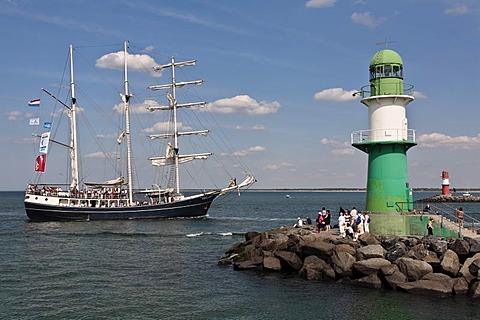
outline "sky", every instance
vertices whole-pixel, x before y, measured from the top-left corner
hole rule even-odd
[[[125,40],[130,41],[130,50],[138,55],[132,59],[131,69],[168,63],[171,56],[197,60],[196,70],[187,72],[206,81],[201,88],[196,89],[213,115],[218,116],[226,134],[236,148],[234,152],[257,178],[256,188],[365,188],[367,175],[367,155],[351,146],[351,132],[368,129],[368,110],[353,93],[368,84],[368,64],[375,53],[386,48],[394,50],[403,58],[405,83],[414,85],[414,101],[407,106],[408,127],[415,130],[418,145],[408,150],[408,172],[410,185],[415,188],[441,188],[441,171],[449,170],[451,188],[480,188],[480,105],[478,97],[480,90],[480,0],[402,0],[396,1],[370,0],[282,0],[272,1],[168,0],[156,1],[0,0],[1,67],[0,72],[0,147],[2,151],[0,171],[0,191],[23,190],[33,176],[35,158],[38,154],[38,142],[32,141],[31,132],[40,129],[29,126],[29,119],[47,111],[53,104],[40,88],[54,88],[60,83],[69,44],[77,45],[98,70],[113,72],[116,54]],[[104,113],[111,114],[118,100],[103,95],[88,74],[79,76],[78,82],[87,84],[91,99],[105,106]],[[135,72],[132,78],[149,77],[140,87],[165,81],[165,74],[154,74],[150,72]],[[42,104],[38,110],[27,106],[27,101],[41,97]],[[160,125],[152,122],[151,131]],[[92,155],[97,150],[87,150]]]

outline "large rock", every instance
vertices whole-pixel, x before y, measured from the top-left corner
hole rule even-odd
[[[477,299],[480,298],[480,282],[475,282],[470,289],[469,293],[470,297]]]
[[[383,282],[385,283],[387,288],[396,289],[397,285],[403,283],[407,282],[407,279],[405,275],[399,270],[397,265],[393,264],[392,264],[381,267],[379,271],[380,278],[384,280]]]
[[[297,271],[300,270],[303,264],[302,260],[299,258],[297,254],[292,252],[286,251],[279,251],[275,252],[275,257],[279,259],[283,270],[287,272]]]
[[[433,272],[433,269],[431,265],[423,261],[415,260],[410,258],[403,257],[396,259],[395,263],[398,267],[401,272],[406,275],[406,276],[409,281],[415,281],[420,279],[427,274]]]
[[[417,236],[407,236],[405,237],[401,237],[401,242],[408,248],[414,247],[416,245],[421,241],[421,237]]]
[[[286,244],[287,246],[287,251],[294,252],[301,252],[302,249],[305,244],[305,242],[301,236],[294,234],[292,234],[288,236],[288,239]]]
[[[261,235],[259,232],[251,231],[246,233],[245,234],[245,239],[247,242]]]
[[[280,251],[285,250],[287,249],[287,245],[288,237],[286,234],[278,232],[271,233],[267,232],[264,232],[260,237],[259,242],[257,246],[263,250],[270,251]]]
[[[282,270],[281,264],[279,259],[274,257],[265,257],[263,260],[263,269],[266,271],[273,271],[278,272]]]
[[[250,260],[245,260],[247,261],[234,262],[233,265],[234,270],[247,270],[254,269],[258,268],[258,264],[254,261]]]
[[[407,249],[406,245],[402,242],[397,242],[399,243],[394,244],[394,246],[386,253],[385,258],[391,262],[393,262],[397,259],[406,255],[407,251]]]
[[[480,259],[477,259],[473,261],[472,262],[469,266],[469,272],[474,276],[478,278],[480,267]]]
[[[246,260],[250,260],[255,261],[253,262],[260,265],[263,259],[263,254],[262,250],[257,248],[252,244],[245,246],[245,254]]]
[[[332,267],[327,263],[323,260],[317,257],[312,255],[305,258],[302,269],[299,271],[299,275],[304,278],[309,280],[313,279],[314,280],[335,279],[335,273]]]
[[[333,268],[335,272],[338,277],[351,277],[353,273],[352,271],[352,267],[356,260],[352,255],[346,252],[334,252],[332,259]]]
[[[381,237],[380,235],[380,240],[381,244],[387,251],[394,247],[394,246],[398,241],[399,243],[400,238],[399,236],[391,235],[382,235]]]
[[[464,237],[464,240],[467,241],[470,247],[470,254],[473,255],[477,253],[480,253],[480,242],[479,240],[468,237]]]
[[[458,256],[455,252],[449,249],[443,254],[443,255],[441,259],[440,266],[442,271],[445,273],[454,277],[457,275],[460,268],[460,264]]]
[[[437,255],[434,251],[430,251],[428,248],[428,243],[427,245],[422,243],[420,243],[411,248],[408,252],[406,256],[406,257],[418,260],[422,260],[427,256],[432,256],[437,257]]]
[[[472,283],[473,280],[477,278],[476,277],[470,273],[469,268],[471,263],[478,259],[480,259],[480,253],[478,253],[473,256],[473,257],[466,259],[466,260],[461,268],[460,267],[459,275],[464,277],[468,283]]]
[[[380,244],[380,242],[375,235],[372,234],[368,232],[365,233],[359,236],[358,241],[363,245],[369,245]]]
[[[462,278],[455,278],[454,281],[453,292],[458,295],[462,295],[467,294],[469,290],[469,286],[467,280],[466,282],[465,278],[461,277]]]
[[[333,251],[335,247],[335,245],[324,241],[321,239],[317,239],[314,241],[305,243],[303,247],[302,254],[303,257],[308,257],[306,256],[314,255],[318,257],[327,262],[330,262]]]
[[[353,264],[352,268],[363,276],[373,274],[377,274],[380,268],[391,264],[388,260],[381,258],[372,258],[370,259],[358,261]]]
[[[451,244],[450,249],[451,250],[455,252],[458,256],[462,257],[466,257],[470,252],[470,245],[468,241],[461,239],[455,239],[453,243]]]
[[[430,274],[429,277],[411,282],[403,283],[397,285],[397,289],[411,293],[428,295],[443,298],[452,295],[453,289],[453,284],[450,278],[443,274]]]
[[[377,274],[370,274],[370,275],[363,277],[354,281],[354,283],[355,283],[361,286],[371,288],[378,289],[382,288],[382,283]]]
[[[441,256],[448,248],[448,243],[446,240],[439,238],[434,237],[430,237],[428,238],[424,238],[423,240],[424,242],[429,244],[429,249],[430,249],[435,252],[438,256]]]
[[[346,252],[354,256],[356,255],[356,249],[354,248],[349,244],[336,244],[334,250],[336,252]]]
[[[428,255],[422,258],[422,262],[423,261],[429,264],[434,268],[437,269],[435,268],[439,267],[441,262],[439,258],[437,258],[436,254],[432,255]]]
[[[358,260],[362,260],[374,258],[384,258],[385,256],[386,251],[381,245],[377,244],[373,245],[368,245],[357,249],[356,254],[356,256]]]

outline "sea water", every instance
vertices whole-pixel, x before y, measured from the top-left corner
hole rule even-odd
[[[248,231],[262,231],[284,225],[293,226],[297,217],[315,216],[322,207],[329,209],[336,215],[339,206],[364,208],[365,194],[361,192],[291,192],[288,199],[283,192],[248,192],[219,199],[213,204],[207,219],[184,219],[74,222],[29,222],[23,209],[23,194],[19,192],[0,192],[0,319],[329,319],[480,319],[480,303],[464,296],[441,299],[392,291],[368,289],[342,284],[303,280],[295,276],[254,271],[242,272],[216,265],[219,258],[231,244],[244,241],[244,233]],[[471,204],[466,213],[477,210]]]

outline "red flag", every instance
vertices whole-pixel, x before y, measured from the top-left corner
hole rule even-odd
[[[35,166],[35,171],[39,172],[43,172],[45,171],[46,159],[46,154],[42,154],[42,155],[37,156]]]

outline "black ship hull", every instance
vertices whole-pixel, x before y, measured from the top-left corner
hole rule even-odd
[[[44,204],[38,202],[25,200],[25,207],[28,218],[33,221],[73,221],[108,220],[148,219],[183,218],[188,218],[205,217],[211,204],[221,192],[212,192],[201,196],[188,198],[168,203],[122,207],[74,207]]]

